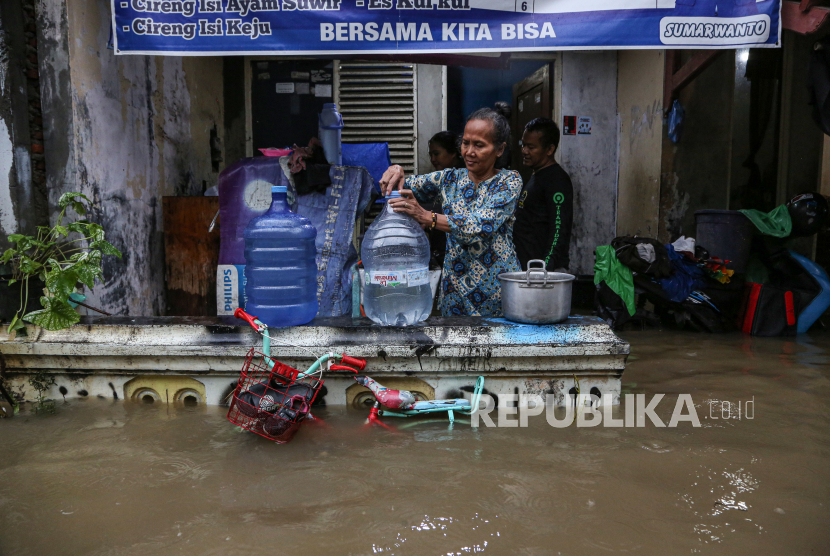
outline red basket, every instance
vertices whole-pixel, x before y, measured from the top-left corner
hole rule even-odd
[[[289,442],[309,413],[310,407],[317,395],[324,381],[317,378],[308,376],[298,379],[298,371],[252,349],[247,354],[236,389],[234,390],[227,417],[229,421],[245,429],[281,444]]]

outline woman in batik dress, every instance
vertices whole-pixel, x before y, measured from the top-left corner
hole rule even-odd
[[[401,197],[389,201],[394,211],[409,214],[425,229],[436,229],[447,233],[447,250],[444,262],[439,304],[443,316],[502,316],[501,293],[497,274],[521,270],[514,249],[512,235],[515,207],[523,185],[517,171],[497,170],[493,167],[509,141],[510,129],[506,118],[496,111],[484,108],[475,112],[468,118],[462,139],[461,150],[466,167],[462,169],[451,168],[423,175],[406,177],[402,168],[396,165],[387,169],[380,183],[383,195],[397,189],[401,191]],[[423,209],[421,204],[440,202],[444,214],[437,214]]]

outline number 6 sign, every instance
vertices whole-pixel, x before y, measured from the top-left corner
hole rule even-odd
[[[515,7],[515,12],[523,12],[534,13],[534,6],[535,0],[516,0]]]

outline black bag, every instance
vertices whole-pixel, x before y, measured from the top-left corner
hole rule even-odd
[[[306,399],[302,396],[298,395],[291,398],[274,414],[267,417],[262,424],[263,430],[266,434],[273,436],[279,436],[287,432],[291,427],[299,424],[305,419],[309,412],[310,407]]]
[[[743,332],[756,336],[787,336],[796,334],[798,318],[802,311],[811,304],[821,291],[821,286],[787,250],[785,242],[779,238],[760,237],[753,244],[753,253],[767,269],[768,273],[764,283],[747,282],[743,305],[739,314],[738,324]]]
[[[596,286],[596,293],[594,303],[594,314],[600,317],[613,329],[617,329],[631,319],[631,317],[625,304],[620,296],[609,287],[605,281]]]
[[[314,390],[311,386],[301,383],[296,383],[288,385],[281,384],[274,380],[267,385],[257,382],[239,394],[238,410],[249,417],[258,417],[265,413],[271,415],[281,406],[289,403],[291,399],[297,396],[301,397],[309,403],[314,396]]]
[[[681,302],[674,302],[666,295],[659,283],[650,278],[638,275],[634,277],[635,290],[644,298],[654,305],[656,313],[660,315],[662,323],[667,326],[712,333],[725,332],[731,328],[732,324],[727,313],[722,310],[720,302],[713,300],[709,290],[694,290],[688,298]]]
[[[620,236],[611,241],[611,245],[614,249],[618,260],[634,272],[651,276],[658,279],[670,277],[673,272],[666,247],[656,239],[626,236]],[[652,262],[648,262],[640,257],[637,248],[639,244],[652,245],[656,259]]]

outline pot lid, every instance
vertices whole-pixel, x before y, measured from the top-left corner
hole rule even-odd
[[[540,285],[545,286],[549,284],[569,282],[575,280],[575,276],[570,274],[547,271],[545,261],[538,259],[534,259],[527,262],[527,270],[523,272],[513,272],[503,273],[498,275],[499,280],[503,280],[513,282],[522,282],[528,285]],[[538,266],[533,266],[535,262]]]
[[[510,272],[498,274],[498,279],[506,281],[528,283],[538,285],[569,282],[575,280],[575,276],[567,273],[551,272],[544,273],[541,269],[532,269],[532,270],[520,272]]]

